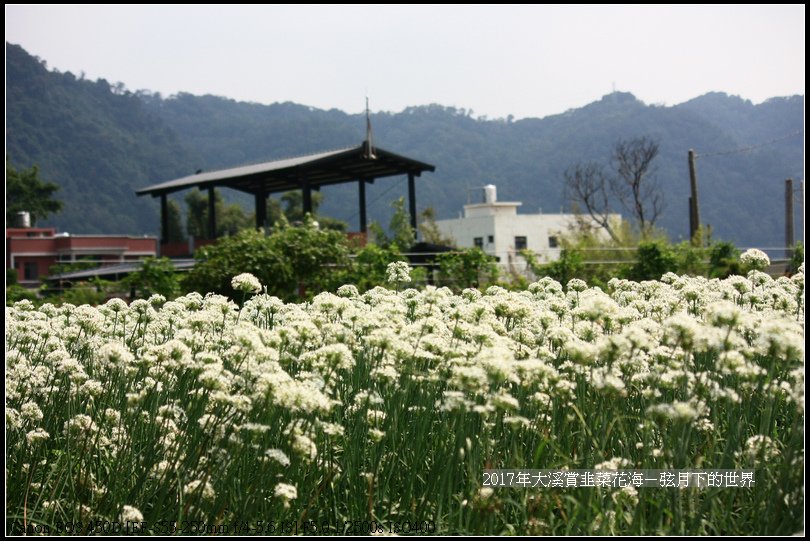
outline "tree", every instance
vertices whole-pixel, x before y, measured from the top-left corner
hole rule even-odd
[[[295,225],[303,223],[304,219],[303,200],[303,193],[299,190],[293,190],[282,193],[280,200],[268,198],[268,224],[274,224],[284,215],[289,223]],[[318,215],[318,210],[323,200],[323,194],[317,191],[312,193],[312,214],[318,223],[320,228],[345,231],[349,228],[346,222],[330,217]]]
[[[439,274],[442,281],[450,287],[458,291],[468,287],[482,287],[496,281],[498,276],[498,266],[495,257],[485,253],[479,247],[472,248],[438,254],[435,258],[439,265]]]
[[[267,293],[291,300],[304,290],[309,294],[338,287],[342,278],[340,270],[349,266],[348,243],[345,235],[339,232],[321,230],[314,227],[311,219],[305,218],[302,227],[290,227],[282,220],[282,226],[268,236],[264,232],[248,229],[240,232],[234,236],[221,239],[214,245],[202,247],[196,254],[197,263],[184,280],[184,287],[203,293],[213,292],[229,295],[235,295],[230,279],[239,274],[248,272],[256,276],[267,289]]]
[[[387,284],[387,265],[396,261],[406,261],[395,245],[385,248],[379,245],[370,243],[356,252],[350,270],[345,276],[345,282],[355,285],[362,293],[376,286]]]
[[[375,221],[369,225],[369,229],[374,239],[375,243],[384,248],[396,246],[399,251],[408,251],[414,243],[416,237],[415,232],[410,223],[410,215],[405,209],[405,202],[404,197],[401,197],[390,204],[394,211],[389,224],[390,238],[385,232],[380,224]]]
[[[188,208],[186,230],[189,236],[201,239],[208,238],[207,201],[207,197],[199,190],[193,190],[186,194],[185,201]]]
[[[587,163],[578,163],[568,168],[564,173],[567,196],[571,199],[576,214],[582,230],[589,229],[587,221],[580,217],[581,206],[588,213],[593,221],[607,232],[613,241],[619,243],[619,238],[610,220],[611,208],[609,183],[604,171],[604,167],[598,164],[591,162]]]
[[[45,218],[51,214],[59,212],[63,205],[61,201],[54,199],[54,193],[60,189],[57,184],[40,180],[38,174],[38,169],[36,165],[27,170],[18,170],[12,165],[10,158],[6,155],[6,224],[13,224],[18,212],[26,211],[30,213],[31,219],[31,225],[35,225],[38,219]]]
[[[300,190],[292,190],[283,193],[280,198],[284,206],[284,213],[290,223],[295,224],[304,220],[303,195]],[[312,192],[311,196],[312,214],[316,216],[324,195],[319,192]]]
[[[625,208],[632,218],[642,238],[647,239],[651,236],[655,223],[660,216],[663,207],[661,190],[654,177],[655,169],[653,163],[659,152],[659,144],[651,138],[644,136],[628,140],[620,140],[614,147],[611,157],[611,164],[616,173],[611,174],[605,173],[605,166],[595,162],[579,162],[568,168],[564,173],[567,196],[571,199],[575,212],[584,209],[595,224],[603,228],[616,243],[620,242],[618,233],[609,218],[617,203]]]
[[[168,242],[183,242],[185,239],[182,222],[182,211],[180,206],[175,200],[168,200],[167,204],[168,216]]]
[[[616,144],[612,158],[617,174],[614,181],[614,191],[623,205],[635,219],[643,238],[648,238],[662,210],[662,196],[660,188],[656,180],[653,176],[656,170],[653,163],[659,152],[659,146],[658,142],[646,136],[627,141],[620,141]]]
[[[220,192],[215,190],[215,203],[216,233],[217,237],[234,235],[244,229],[252,227],[255,219],[249,214],[237,203],[226,204]],[[185,200],[188,207],[187,226],[188,235],[200,239],[209,239],[208,222],[208,197],[199,190],[193,190],[186,195]]]
[[[152,294],[158,294],[162,295],[168,299],[172,299],[176,297],[179,291],[179,281],[176,270],[170,259],[165,257],[157,258],[151,257],[143,260],[139,270],[129,275],[126,279],[127,284],[137,293],[139,293],[141,298],[145,298]]]
[[[520,252],[526,261],[529,268],[535,276],[539,278],[546,276],[553,278],[561,284],[566,284],[573,278],[584,278],[584,268],[582,255],[580,251],[574,248],[568,247],[561,250],[559,259],[550,262],[546,264],[540,264],[537,260],[536,256],[531,250],[524,250]]]
[[[430,244],[445,246],[455,246],[455,239],[445,236],[440,231],[436,222],[436,210],[432,207],[426,207],[420,214],[420,223],[418,228],[424,242]]]
[[[662,276],[668,272],[673,272],[677,270],[677,261],[676,256],[670,245],[664,241],[650,241],[639,243],[637,250],[637,259],[635,264],[629,269],[627,278],[634,281],[655,280],[659,280]]]

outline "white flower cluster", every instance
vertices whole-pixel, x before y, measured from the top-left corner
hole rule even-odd
[[[106,516],[143,517],[158,486],[169,486],[193,507],[218,512],[243,496],[233,493],[234,473],[261,472],[261,484],[243,490],[294,508],[299,491],[331,490],[316,483],[338,483],[345,463],[374,469],[375,479],[395,479],[411,455],[421,462],[447,460],[447,451],[467,463],[509,463],[511,451],[532,442],[554,441],[556,467],[585,468],[657,467],[675,462],[706,467],[728,459],[729,444],[740,466],[755,462],[773,466],[798,456],[792,446],[804,411],[804,274],[787,279],[754,272],[724,280],[667,275],[663,281],[637,282],[613,279],[603,291],[572,279],[566,287],[546,277],[517,292],[494,286],[483,292],[470,289],[455,295],[449,288],[359,291],[354,285],[318,294],[309,303],[291,304],[265,294],[253,275],[235,276],[234,289],[255,294],[241,308],[223,296],[191,294],[166,302],[137,301],[128,306],[118,299],[96,308],[18,303],[6,309],[6,408],[9,487],[25,486],[33,463],[39,473],[53,471],[68,445],[83,484],[76,493],[97,495],[128,481],[112,482],[101,464],[144,464],[149,481],[125,487],[126,495]],[[54,501],[67,510],[84,504],[65,492],[54,497],[60,477],[41,475],[29,501]],[[496,505],[499,492],[478,488],[464,497],[476,505]],[[400,285],[410,278],[406,262],[389,265],[389,278]],[[614,497],[616,505],[631,506],[640,496],[630,491]],[[400,452],[402,447],[435,445],[440,457],[424,446],[417,452]],[[675,457],[678,451],[703,455]]]
[[[242,273],[232,278],[231,284],[234,290],[246,293],[258,293],[262,291],[262,286],[259,280],[253,274],[247,273]]]
[[[140,524],[144,519],[143,515],[140,510],[135,507],[127,505],[124,505],[120,515],[120,521],[125,525],[128,523],[133,523]]]
[[[767,268],[770,264],[770,259],[764,252],[758,249],[752,248],[744,252],[740,257],[740,262],[749,269],[760,270]]]
[[[410,272],[410,268],[407,262],[399,261],[388,263],[386,276],[389,283],[407,283],[411,281]]]
[[[285,506],[289,506],[289,502],[297,498],[297,491],[296,486],[284,483],[280,483],[275,486],[274,491],[275,496],[280,499],[284,502]]]

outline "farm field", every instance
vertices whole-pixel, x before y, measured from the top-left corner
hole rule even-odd
[[[804,273],[775,279],[759,271],[722,280],[666,275],[659,281],[635,282],[613,279],[604,292],[575,279],[563,285],[545,277],[523,291],[432,288],[407,289],[408,268],[391,267],[391,287],[359,292],[351,284],[297,305],[261,293],[262,285],[248,274],[234,277],[234,288],[245,293],[239,304],[223,296],[191,294],[170,301],[158,296],[128,304],[116,298],[100,306],[35,306],[24,300],[6,309],[6,533],[128,532],[231,534],[351,533],[358,534],[654,534],[719,535],[792,534],[804,530]],[[695,469],[755,470],[755,483],[748,487],[635,488],[539,486],[514,488],[485,486],[484,469],[582,470]]]

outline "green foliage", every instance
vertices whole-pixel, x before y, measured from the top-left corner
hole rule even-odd
[[[411,225],[410,216],[408,212],[405,208],[405,200],[402,196],[390,204],[394,211],[389,226],[389,230],[391,233],[391,244],[397,247],[401,250],[406,251],[413,245],[416,239],[416,233]]]
[[[710,247],[709,260],[709,273],[710,277],[719,278],[725,278],[734,274],[741,274],[742,272],[739,259],[740,255],[740,251],[730,242],[716,242]]]
[[[477,247],[463,250],[438,254],[435,258],[439,265],[439,276],[442,283],[456,290],[460,290],[470,287],[475,288],[484,287],[495,282],[498,278],[498,266],[495,258],[487,254]]]
[[[672,245],[662,236],[652,241],[642,242],[631,249],[632,236],[621,236],[627,246],[618,246],[612,241],[604,242],[588,233],[576,232],[562,238],[563,247],[559,260],[543,264],[537,260],[537,256],[528,250],[521,252],[529,268],[536,277],[549,276],[565,284],[570,278],[580,278],[592,285],[604,287],[611,278],[620,277],[635,280],[656,280],[669,271],[684,275],[724,278],[732,274],[740,274],[739,251],[731,242],[714,242],[707,248],[685,241]]]
[[[313,226],[312,217],[306,216],[302,227],[282,227],[270,236],[272,246],[288,263],[299,292],[304,292],[308,297],[324,290],[333,290],[341,285],[339,269],[348,266],[348,241],[345,235],[339,231],[319,229]]]
[[[139,270],[131,274],[125,279],[125,283],[141,298],[147,298],[153,294],[163,295],[166,299],[174,299],[180,293],[180,281],[171,260],[165,257],[157,258],[152,257],[143,260]]]
[[[303,193],[299,190],[292,190],[282,194],[279,200],[271,198],[268,199],[268,224],[274,224],[283,217],[290,223],[296,225],[302,223],[304,218],[303,203]],[[323,194],[318,191],[313,191],[311,195],[312,197],[312,214],[322,229],[328,229],[345,232],[348,228],[348,223],[330,217],[319,215],[318,210],[323,200]]]
[[[58,305],[68,303],[76,305],[80,305],[87,304],[95,306],[105,302],[107,295],[107,290],[112,286],[110,282],[98,279],[87,282],[78,282],[63,290],[60,294],[55,297],[49,298],[48,301]]]
[[[436,210],[432,207],[427,207],[419,214],[419,223],[418,228],[423,242],[437,245],[455,247],[456,243],[454,239],[443,235],[439,229],[436,220]]]
[[[637,250],[637,258],[636,262],[630,269],[627,278],[637,281],[650,280],[659,280],[664,273],[677,271],[677,258],[671,246],[664,241],[657,240],[639,243]]]
[[[180,205],[175,201],[170,199],[167,201],[168,221],[168,230],[167,241],[175,243],[180,242],[184,242],[186,239],[182,222],[182,211]]]
[[[705,260],[707,250],[688,241],[683,241],[672,247],[675,259],[675,270],[678,274],[694,276],[705,275],[709,272],[709,266]]]
[[[346,283],[354,284],[361,293],[376,286],[386,285],[387,281],[386,270],[388,264],[397,261],[404,261],[405,259],[400,253],[396,246],[391,246],[387,248],[374,244],[368,244],[357,252],[352,262],[351,269],[345,277]]]
[[[613,226],[614,238],[607,238],[596,230],[586,224],[580,224],[559,237],[561,248],[560,259],[556,261],[549,261],[544,264],[539,263],[533,253],[528,260],[529,267],[537,277],[546,276],[552,277],[564,284],[572,278],[579,278],[592,285],[604,288],[609,280],[618,276],[626,276],[628,269],[635,261],[635,248],[638,241],[638,233],[633,231],[631,222],[623,221]]]
[[[136,197],[134,191],[150,184],[190,174],[202,162],[157,115],[147,110],[142,97],[104,80],[92,81],[66,73],[49,71],[43,62],[27,53],[18,45],[6,44],[6,121],[7,153],[18,167],[30,167],[37,163],[41,176],[59,185],[59,199],[65,204],[60,213],[48,218],[48,224],[72,233],[124,233],[133,234],[156,233],[159,228],[159,205],[152,197]]]
[[[317,217],[318,224],[321,229],[330,230],[346,233],[349,227],[345,221],[326,216],[321,216]]]
[[[405,209],[405,201],[403,196],[391,203],[393,214],[390,221],[388,229],[390,237],[377,222],[372,222],[369,226],[369,231],[373,239],[374,243],[386,248],[391,248],[395,247],[399,251],[407,251],[414,243],[416,238],[414,229],[411,227],[409,214]]]
[[[256,218],[249,214],[237,203],[226,204],[220,191],[215,189],[214,194],[216,229],[217,238],[234,235],[242,230],[253,227]],[[189,235],[199,239],[206,239],[210,237],[208,229],[208,210],[209,206],[207,194],[198,189],[186,193],[185,200],[188,208],[187,223],[187,230]]]
[[[210,291],[239,298],[231,287],[231,279],[236,275],[247,272],[256,276],[267,289],[268,294],[291,300],[301,293],[307,295],[338,287],[342,273],[340,269],[348,267],[348,247],[345,235],[335,231],[321,230],[313,227],[309,217],[301,227],[292,227],[283,224],[269,236],[254,230],[245,230],[232,237],[219,239],[216,244],[201,248],[196,255],[198,262],[182,283],[186,289],[204,293]]]
[[[284,214],[289,222],[293,224],[297,222],[303,222],[304,218],[303,199],[303,194],[301,190],[292,190],[283,193],[280,198],[283,208]],[[314,190],[311,194],[312,215],[317,216],[319,208],[323,199],[323,194]]]
[[[195,238],[204,239],[208,238],[207,206],[208,207],[207,195],[198,189],[186,193],[184,198],[187,208],[187,215],[186,230],[189,236]]]
[[[388,248],[391,244],[391,240],[388,236],[384,228],[377,221],[372,221],[368,226],[368,236],[369,242],[381,247]]]
[[[530,250],[522,250],[521,254],[526,260],[529,267],[535,276],[539,278],[547,276],[556,280],[564,285],[573,278],[579,278],[583,279],[585,275],[584,271],[583,258],[581,252],[573,248],[562,248],[559,259],[550,262],[546,264],[538,264],[536,257]]]
[[[38,296],[36,290],[32,290],[19,285],[15,283],[16,284],[7,285],[6,290],[6,306],[10,306],[16,302],[23,300],[28,300],[38,305]]]
[[[12,268],[7,268],[6,273],[6,285],[9,286],[13,285],[18,284],[18,273],[16,269]]]
[[[231,296],[236,295],[231,286],[231,279],[238,274],[249,272],[256,276],[267,288],[270,294],[289,297],[295,288],[294,276],[289,262],[277,251],[271,239],[263,233],[255,230],[245,230],[232,237],[222,238],[215,244],[200,248],[195,255],[197,262],[195,266],[187,275],[183,281],[183,288],[188,291],[197,291],[203,294],[208,291]]]
[[[805,258],[803,242],[799,241],[794,246],[790,262],[788,268],[788,272],[791,274],[798,272],[800,265],[804,263]]]
[[[408,286],[416,288],[422,286],[428,283],[428,270],[424,267],[420,266],[412,268],[410,273],[411,281]]]
[[[17,212],[26,211],[30,213],[31,225],[35,225],[37,221],[61,210],[63,206],[61,201],[54,199],[56,192],[60,189],[57,184],[39,179],[39,170],[36,165],[26,170],[17,170],[12,164],[9,156],[7,154],[6,159],[6,221],[7,225],[15,223]]]
[[[52,264],[48,270],[48,275],[52,276],[80,271],[97,267],[101,264],[94,258],[85,258],[84,256],[80,256],[76,261]]]

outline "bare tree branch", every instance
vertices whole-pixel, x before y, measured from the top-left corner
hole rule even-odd
[[[618,202],[624,207],[637,225],[642,238],[648,238],[661,214],[663,207],[662,192],[655,178],[656,169],[653,163],[659,152],[659,143],[652,138],[645,136],[617,142],[611,156],[611,164],[614,174],[606,175],[603,166],[592,162],[580,162],[568,168],[564,173],[566,195],[576,207],[583,207],[591,221],[578,216],[579,227],[590,228],[595,224],[603,228],[615,242],[619,242],[619,238],[610,221],[611,203]]]
[[[652,163],[659,153],[659,143],[646,135],[636,139],[619,141],[614,148],[612,160],[617,176],[611,179],[611,190],[635,219],[638,224],[642,236],[646,238],[651,231],[662,210],[662,199],[660,187],[654,177],[656,170]]]
[[[593,221],[590,225],[586,220],[579,220],[581,226],[590,226],[595,223],[604,228],[613,240],[618,243],[619,239],[610,222],[611,209],[610,205],[609,182],[604,173],[602,166],[592,163],[578,163],[568,168],[564,173],[566,194],[575,206],[582,205],[590,216]]]

